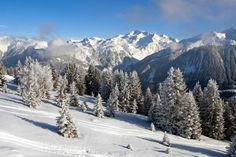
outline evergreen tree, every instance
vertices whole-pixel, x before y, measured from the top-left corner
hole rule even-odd
[[[201,127],[199,113],[198,108],[194,99],[192,92],[190,92],[183,96],[183,100],[182,100],[184,104],[181,112],[182,114],[183,119],[179,122],[181,123],[179,130],[180,130],[180,135],[183,137],[190,139],[199,139],[201,135]]]
[[[70,94],[71,92],[70,100],[70,104],[71,106],[75,106],[75,107],[79,106],[79,102],[76,94],[77,92],[76,91],[75,82],[72,82],[70,86]]]
[[[194,87],[192,93],[193,91],[193,93],[196,103],[198,106],[200,114],[200,117],[202,117],[201,113],[203,112],[201,112],[202,106],[203,96],[203,92],[201,86],[199,82],[197,82]]]
[[[83,68],[82,67],[78,67],[75,75],[75,81],[76,85],[75,83],[77,90],[77,94],[82,95],[84,95],[86,89],[85,84],[85,79],[84,81],[85,77],[85,73]]]
[[[150,108],[153,104],[153,96],[151,91],[150,88],[147,88],[144,99],[144,106],[143,113],[146,115],[148,115],[148,110],[149,112]]]
[[[2,88],[2,92],[4,93],[8,93],[7,83],[5,81]]]
[[[39,66],[35,66],[37,62],[37,60],[36,63],[29,57],[30,58],[26,58],[25,64],[22,70],[21,81],[20,79],[22,92],[21,94],[24,101],[29,107],[37,108],[39,106],[42,95],[42,93],[40,89],[40,85],[38,81],[38,78],[36,73],[39,69],[36,68]]]
[[[157,93],[157,99],[150,109],[149,112],[149,120],[154,123],[155,126],[163,130],[165,130],[166,122],[167,117],[165,116],[167,115],[166,108],[165,106],[161,104],[161,100],[159,95]]]
[[[138,108],[138,113],[142,113],[143,102],[144,100],[142,99],[144,99],[142,94],[141,85],[139,78],[139,77],[136,71],[133,71],[130,76],[130,95],[131,99],[130,97],[131,101],[130,99],[131,103],[134,99],[136,99]]]
[[[162,120],[160,121],[160,125],[161,129],[162,129],[169,132],[173,134],[179,135],[180,130],[179,130],[182,118],[181,109],[183,106],[182,98],[186,93],[186,86],[184,81],[182,72],[178,69],[174,69],[173,67],[168,71],[168,76],[163,83],[160,88],[160,91],[161,103],[163,106],[161,110],[164,115],[162,115]]]
[[[224,108],[223,102],[221,99],[218,91],[218,87],[217,83],[213,80],[211,78],[208,82],[207,87],[204,88],[203,95],[203,99],[204,99],[201,106],[201,114],[202,128],[203,134],[212,138],[217,139],[219,140],[224,138],[224,116],[223,118]]]
[[[68,63],[66,67],[66,71],[65,75],[67,79],[67,91],[70,91],[70,85],[73,84],[71,83],[75,81],[76,64],[74,63]]]
[[[103,71],[101,81],[101,85],[99,93],[100,93],[102,98],[103,98],[104,101],[107,101],[110,95],[112,88],[112,72],[110,71]]]
[[[112,82],[112,84],[113,88],[116,84],[117,85],[119,90],[120,92],[123,88],[121,83],[123,79],[124,81],[123,76],[124,78],[124,74],[122,70],[118,71],[120,70],[116,70],[113,75]]]
[[[132,102],[131,107],[131,113],[132,113],[136,114],[137,112],[137,110],[138,108],[136,99],[135,98]]]
[[[88,108],[86,101],[85,101],[79,106],[81,111],[84,112],[86,112]]]
[[[115,112],[119,110],[119,102],[118,98],[119,92],[118,87],[116,84],[115,86],[112,90],[112,91],[108,100],[108,106],[109,116],[111,117],[115,117]]]
[[[2,64],[0,64],[0,87],[4,87],[3,86],[5,82],[4,73],[4,68]]]
[[[67,83],[65,77],[64,79],[60,78],[60,84],[59,82],[60,87],[58,91],[58,93],[56,97],[56,101],[58,106],[61,107],[62,107],[62,106],[65,100],[66,102],[67,100],[66,90],[65,92]]]
[[[99,70],[95,67],[91,65],[90,65],[86,76],[85,77],[86,92],[88,95],[92,95],[92,93],[96,96],[97,96],[100,88],[101,77],[101,73],[100,70]]]
[[[236,137],[235,135],[232,139],[232,142],[230,144],[229,151],[228,149],[229,155],[231,157],[236,157]]]
[[[20,83],[20,77],[21,73],[20,75],[21,71],[22,65],[19,59],[16,67],[14,73],[15,80],[14,81],[16,85],[19,85]]]
[[[102,99],[99,93],[97,96],[97,98],[94,108],[94,112],[97,117],[102,118],[104,117],[104,113],[102,103]]]
[[[236,135],[236,97],[234,97],[236,96],[232,97],[226,105],[225,108],[225,115],[224,113],[225,121],[225,133],[226,139],[230,140],[230,138],[234,135]]]
[[[59,87],[59,74],[54,65],[51,63],[50,66],[52,74],[53,88],[55,90],[57,90]]]
[[[44,66],[43,68],[40,64],[39,67],[39,69],[42,69],[38,71],[38,77],[39,75],[38,81],[40,85],[41,83],[41,90],[43,93],[43,97],[49,99],[51,98],[50,92],[53,88],[53,84],[51,68],[48,66]]]
[[[59,102],[58,106],[61,106],[61,110],[59,111],[60,115],[61,116],[57,118],[57,124],[59,129],[58,133],[64,137],[71,138],[78,138],[78,133],[75,125],[70,114],[69,113],[66,99],[62,98],[61,97],[61,102]]]
[[[199,107],[200,107],[199,103],[201,102],[203,96],[203,92],[200,84],[199,81],[195,84],[195,85],[192,92],[193,92],[194,97],[196,102]]]
[[[122,75],[120,82],[120,85],[122,88],[119,93],[119,107],[120,111],[125,112],[131,112],[132,108],[131,110],[132,106],[131,108],[132,105],[130,100],[131,100],[130,94],[129,79],[128,75],[127,73],[123,73],[123,77]]]

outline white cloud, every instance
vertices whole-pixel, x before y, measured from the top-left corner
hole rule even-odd
[[[149,0],[149,5],[141,6],[143,5],[134,5],[130,7],[125,11],[121,14],[122,19],[130,23],[144,23],[157,22],[160,20],[164,20],[170,22],[179,22],[195,20],[212,20],[208,22],[232,22],[236,17],[236,0]]]

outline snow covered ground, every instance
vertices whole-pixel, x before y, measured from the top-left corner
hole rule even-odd
[[[74,108],[70,109],[72,115],[80,133],[80,139],[67,139],[57,134],[56,118],[59,110],[54,101],[50,100],[44,100],[40,108],[36,110],[23,105],[21,97],[17,96],[13,91],[9,91],[13,94],[6,94],[0,93],[0,156],[5,157],[62,157],[67,156],[71,157],[75,156],[90,157],[103,157],[110,156],[121,157],[125,156],[130,157],[155,157],[160,157],[171,156],[165,153],[167,147],[162,145],[163,131],[150,132],[149,128],[150,124],[147,122],[146,117],[137,115],[120,113],[116,118],[107,118],[99,119],[93,115],[93,105],[94,99],[88,96],[80,97],[80,101],[87,101],[90,109],[85,113],[83,113]],[[172,156],[176,157],[203,157],[207,156],[216,157],[220,157],[225,156],[226,150],[227,142],[218,141],[202,136],[201,141],[192,140],[188,140],[177,136],[169,135],[171,143]],[[130,143],[134,148],[133,152],[125,147]]]

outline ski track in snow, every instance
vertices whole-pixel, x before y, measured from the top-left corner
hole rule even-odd
[[[69,147],[65,145],[55,145],[43,143],[33,141],[19,137],[16,136],[5,132],[0,131],[0,137],[1,141],[2,141],[18,145],[36,150],[48,153],[56,154],[60,155],[71,156],[76,156],[80,155],[84,156],[103,157],[107,156],[105,154],[99,155],[101,154],[91,154],[87,149],[83,148],[69,146]]]

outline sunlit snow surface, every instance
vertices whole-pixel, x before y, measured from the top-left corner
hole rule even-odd
[[[102,156],[100,157],[113,156],[118,157],[123,156],[134,157],[143,156],[150,157],[154,156],[157,157],[170,156],[165,153],[166,146],[162,145],[163,132],[159,131],[153,132],[149,131],[149,124],[144,116],[123,113],[119,113],[115,119],[106,117],[102,119],[98,118],[93,115],[93,106],[94,98],[87,96],[80,97],[80,101],[88,101],[89,110],[85,113],[80,112],[75,108],[71,108],[70,111],[72,115],[80,133],[80,139],[67,139],[57,134],[56,118],[58,115],[58,108],[53,100],[44,100],[41,106],[36,110],[23,105],[21,97],[17,96],[14,91],[10,91],[12,94],[6,94],[0,93],[0,156],[9,157],[22,157],[35,156],[40,157],[83,156]],[[210,139],[202,136],[201,141],[183,139],[181,137],[170,135],[170,139],[172,144],[172,156],[179,157],[185,157],[190,156],[194,157],[199,156],[203,157],[205,156],[220,157],[225,155],[227,143]],[[134,148],[133,152],[125,147],[130,143]]]

